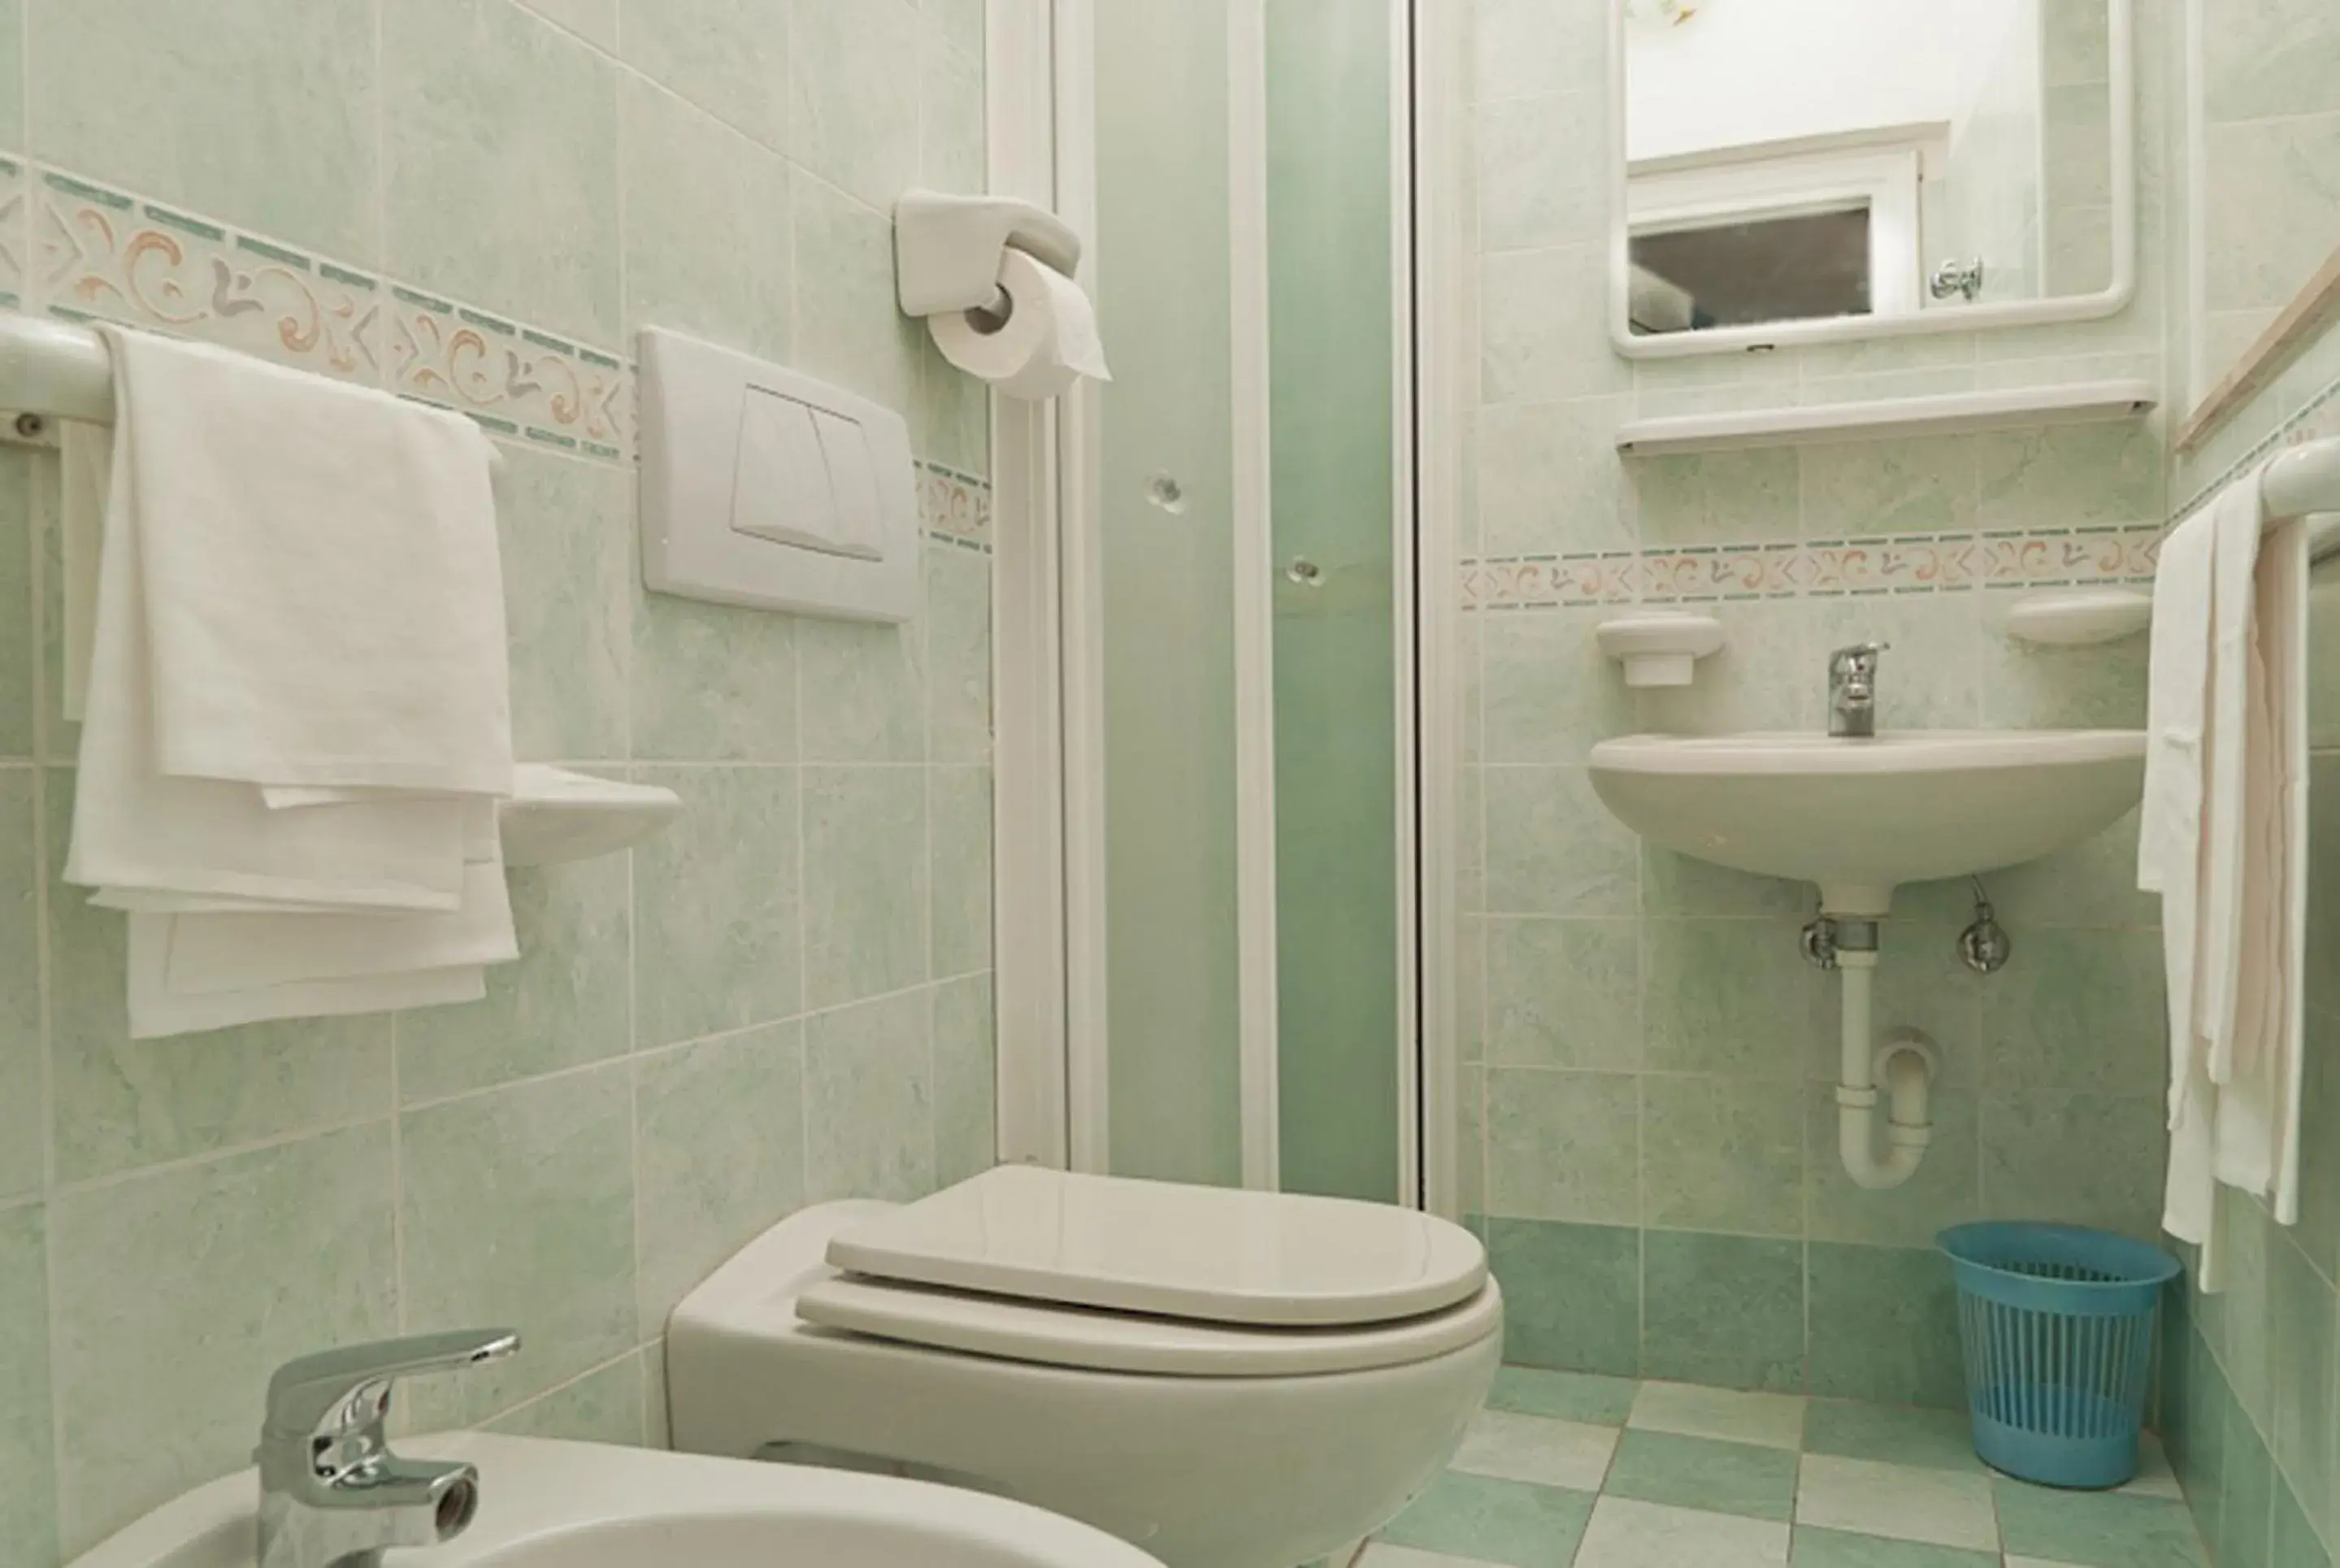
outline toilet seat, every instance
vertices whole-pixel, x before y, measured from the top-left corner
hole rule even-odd
[[[1501,1294],[1490,1284],[1463,1303],[1443,1311],[1363,1327],[1261,1328],[988,1297],[848,1275],[812,1286],[796,1303],[799,1318],[820,1326],[933,1348],[1076,1370],[1193,1377],[1254,1378],[1363,1372],[1422,1363],[1481,1342],[1501,1326]]]
[[[827,1249],[828,1265],[846,1273],[896,1284],[1045,1304],[1266,1329],[1380,1326],[1442,1312],[1473,1300],[1488,1282],[1485,1251],[1472,1233],[1434,1216],[1387,1206],[1307,1196],[1205,1187],[1006,1166],[837,1234]],[[932,1318],[932,1305],[910,1313],[911,1317]]]

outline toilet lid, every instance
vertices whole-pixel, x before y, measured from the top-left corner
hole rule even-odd
[[[1419,1212],[1350,1200],[1195,1186],[1006,1166],[842,1232],[830,1241],[827,1261],[842,1271],[881,1280],[1070,1306],[1147,1314],[1211,1324],[1280,1327],[1382,1325],[1441,1311],[1474,1297],[1487,1280],[1486,1253],[1476,1237],[1456,1225]]]
[[[1090,1309],[1049,1305],[848,1276],[824,1281],[798,1297],[798,1317],[818,1325],[934,1348],[1082,1371],[1206,1378],[1251,1378],[1331,1374],[1413,1365],[1476,1345],[1500,1333],[1502,1318],[1501,1294],[1492,1279],[1463,1304],[1428,1315],[1360,1328],[1324,1327],[1267,1328],[1203,1323]]]

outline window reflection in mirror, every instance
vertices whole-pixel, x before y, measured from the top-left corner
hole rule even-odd
[[[1653,337],[1773,323],[1884,318],[2100,292],[2112,283],[2110,15],[2104,0],[1615,0],[1623,9],[1627,124],[1625,314],[1634,336]]]

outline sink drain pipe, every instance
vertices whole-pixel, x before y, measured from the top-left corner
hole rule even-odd
[[[1899,1029],[1880,1047],[1872,1047],[1874,978],[1878,959],[1876,922],[1839,921],[1834,935],[1834,964],[1841,978],[1841,1078],[1837,1089],[1841,1156],[1850,1176],[1863,1189],[1882,1190],[1901,1186],[1915,1175],[1931,1141],[1930,1085],[1940,1066],[1933,1044],[1917,1029]],[[1885,1151],[1880,1158],[1877,1146],[1876,1113],[1881,1099],[1886,1103]]]

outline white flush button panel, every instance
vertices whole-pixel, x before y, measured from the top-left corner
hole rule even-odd
[[[915,614],[920,573],[917,499],[907,424],[902,416],[868,400],[778,366],[660,329],[643,332],[640,344],[642,554],[646,584],[652,590],[737,605],[840,619],[901,622]]]

